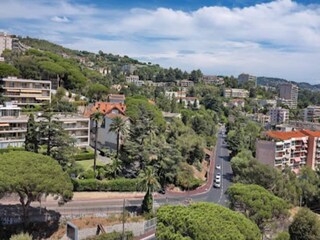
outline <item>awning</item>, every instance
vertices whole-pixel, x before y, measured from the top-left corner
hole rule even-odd
[[[300,170],[301,169],[295,168],[297,169],[292,169],[292,170],[295,174],[299,174]]]
[[[301,162],[301,158],[299,157],[295,157],[294,160],[295,163]]]
[[[40,90],[35,90],[31,89],[25,90],[27,89],[21,89],[20,91],[23,93],[42,93],[42,91]]]
[[[11,125],[8,123],[0,123],[0,127],[6,127]]]

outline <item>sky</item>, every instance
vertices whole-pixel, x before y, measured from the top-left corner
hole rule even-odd
[[[0,30],[17,35],[34,37],[48,40],[72,49],[96,52],[100,50],[107,53],[125,55],[142,61],[156,63],[164,67],[177,67],[183,70],[201,69],[204,74],[229,75],[236,76],[243,72],[258,76],[264,76],[284,78],[289,80],[316,84],[320,84],[320,0],[203,0],[139,0],[135,1],[105,0],[1,0],[0,9]]]

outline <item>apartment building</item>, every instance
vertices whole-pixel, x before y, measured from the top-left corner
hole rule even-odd
[[[126,82],[130,84],[130,83],[140,87],[144,85],[144,81],[140,80],[139,81],[139,76],[137,75],[131,75],[126,77]]]
[[[194,97],[178,97],[180,98],[176,98],[178,104],[179,102],[183,103],[185,108],[191,107],[190,106],[198,109],[200,108],[200,104],[198,98]]]
[[[320,166],[320,133],[319,131],[301,130],[301,132],[307,135],[308,135],[309,139],[308,140],[308,147],[307,162],[307,166],[308,166],[314,170],[318,169]]]
[[[179,98],[184,97],[182,98],[186,97],[186,92],[184,91],[166,91],[165,94],[165,96],[171,99],[174,97],[175,98]]]
[[[257,104],[261,107],[265,107],[267,106],[272,108],[276,108],[277,102],[276,100],[272,99],[259,99],[258,101],[257,99]]]
[[[320,117],[320,106],[309,106],[303,110],[303,120],[308,122],[312,122],[319,123]]]
[[[0,32],[0,57],[1,55],[5,49],[13,50],[12,49],[13,42],[13,38],[12,36],[7,34],[8,33]]]
[[[300,131],[280,132],[275,131],[271,131],[266,133],[267,140],[258,140],[256,143],[256,158],[261,162],[268,165],[278,168],[282,170],[286,167],[290,167],[297,175],[302,167],[307,165],[308,143],[308,135]]]
[[[25,138],[27,131],[27,124],[29,117],[27,114],[23,114],[19,106],[12,102],[9,102],[4,105],[0,105],[0,149],[10,147],[22,147],[24,144]],[[82,116],[75,114],[64,114],[60,113],[55,115],[54,114],[54,119],[62,123],[62,127],[75,139],[76,146],[80,147],[84,147],[89,146],[90,126],[90,118]],[[41,113],[36,113],[35,116],[36,116],[35,121],[37,122],[46,121],[41,117]]]
[[[229,98],[245,98],[249,97],[249,91],[244,89],[228,88],[224,90],[224,97]]]
[[[270,119],[270,123],[273,125],[281,124],[286,123],[288,123],[289,119],[289,111],[290,110],[286,109],[280,107],[276,107],[278,108],[273,108],[269,110]]]
[[[40,80],[20,79],[16,77],[8,77],[0,79],[0,86],[3,90],[3,96],[7,98],[10,101],[16,102],[18,106],[36,105],[40,105],[47,101],[51,102],[51,82],[49,81]]]
[[[194,82],[189,80],[179,80],[181,81],[177,81],[178,85],[178,86],[185,87],[190,87],[194,86]]]
[[[307,166],[315,170],[320,166],[320,131],[302,130],[298,131],[287,131],[289,132],[271,131],[266,133],[267,140],[258,140],[256,143],[256,156],[258,160],[266,164],[282,169],[286,167],[290,167],[294,172],[298,174],[302,166]]]
[[[257,83],[257,78],[258,77],[254,76],[244,73],[243,73],[238,76],[238,84],[241,85],[246,84],[250,84],[255,87],[256,87]]]
[[[284,83],[279,85],[279,98],[280,96],[279,102],[286,105],[291,109],[295,109],[297,108],[298,94],[298,88],[296,85],[289,83]]]
[[[202,78],[203,83],[207,85],[220,85],[224,84],[224,80],[223,77],[219,77],[214,75],[204,75]]]

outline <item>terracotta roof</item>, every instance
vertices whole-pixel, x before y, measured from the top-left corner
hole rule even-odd
[[[292,138],[299,138],[306,137],[308,136],[300,131],[280,132],[282,131],[270,131],[266,133],[269,137],[276,139],[284,140],[288,140]]]
[[[102,102],[96,102],[94,106],[90,109],[86,111],[84,115],[86,116],[90,116],[93,113],[97,111],[99,111],[104,114],[108,114],[113,112],[111,111],[115,109],[118,110],[120,114],[125,115],[126,107],[126,105],[122,103],[118,103]]]
[[[306,130],[301,130],[301,132],[309,136],[316,137],[320,137],[320,131],[316,131]]]

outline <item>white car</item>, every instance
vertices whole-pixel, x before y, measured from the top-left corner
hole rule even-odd
[[[215,182],[214,185],[215,188],[220,188],[221,187],[221,183],[219,182]]]
[[[219,175],[220,176],[216,176],[215,181],[216,183],[220,183],[221,181],[221,176]]]
[[[216,169],[220,170],[221,168],[221,166],[220,165],[216,165]]]

